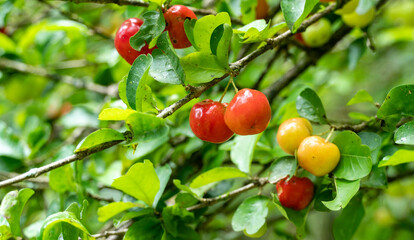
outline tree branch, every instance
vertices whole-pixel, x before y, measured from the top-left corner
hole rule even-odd
[[[98,238],[104,238],[115,235],[124,235],[128,230],[128,228],[123,228],[123,229],[111,231],[106,231],[102,233],[92,235],[91,237]]]
[[[56,82],[63,82],[67,84],[71,85],[79,89],[84,89],[101,94],[116,97],[118,96],[118,92],[117,85],[115,84],[108,87],[89,82],[85,82],[84,80],[65,75],[61,75],[48,72],[46,69],[25,64],[25,63],[4,58],[0,58],[0,67],[11,69],[19,72],[36,75],[43,77],[48,78]]]

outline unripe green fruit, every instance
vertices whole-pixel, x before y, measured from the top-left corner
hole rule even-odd
[[[302,33],[303,40],[304,40],[306,44],[310,47],[319,47],[323,45],[327,42],[328,42],[332,34],[330,22],[326,19],[320,19],[320,20],[308,27],[305,32]]]
[[[375,16],[375,12],[374,8],[369,9],[366,13],[361,15],[356,12],[353,12],[349,14],[346,14],[342,15],[342,18],[346,25],[350,26],[351,27],[358,27],[362,28],[366,26],[373,21],[373,20]]]
[[[267,229],[267,224],[265,223],[256,233],[252,234],[248,234],[245,229],[244,231],[243,229],[243,233],[248,237],[253,238],[259,238],[261,237],[266,233]]]

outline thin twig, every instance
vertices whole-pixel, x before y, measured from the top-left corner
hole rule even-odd
[[[124,235],[128,230],[128,228],[123,228],[123,229],[111,231],[106,231],[102,233],[92,235],[92,237],[97,238],[104,238],[115,235]]]

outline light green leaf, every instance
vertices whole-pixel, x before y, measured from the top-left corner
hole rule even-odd
[[[174,179],[173,182],[176,187],[181,190],[192,195],[195,198],[199,200],[201,199],[200,195],[201,193],[195,191],[189,187],[185,185],[181,184],[181,181],[177,179]]]
[[[157,117],[153,115],[142,113],[137,112],[132,114],[126,119],[126,123],[134,135],[133,139],[129,144],[133,144],[141,142],[146,142],[163,136],[168,133],[168,128],[165,123],[165,120]]]
[[[242,16],[242,20],[243,24],[247,24],[255,20],[256,18],[256,14],[257,0],[241,0],[240,3],[240,8]]]
[[[246,173],[242,172],[238,169],[229,167],[219,167],[210,170],[201,174],[194,179],[190,185],[191,188],[197,188],[213,183],[221,181],[228,179],[237,178],[241,178],[239,177],[245,178],[249,176]]]
[[[125,140],[123,134],[118,132],[118,131],[108,128],[105,128],[98,130],[90,134],[79,143],[75,150],[75,153],[80,152],[87,151],[91,149],[99,146],[106,143],[115,142],[121,142]]]
[[[365,38],[360,38],[355,40],[349,45],[347,53],[347,59],[348,69],[353,70],[357,65],[359,60],[363,55],[367,49],[366,40]],[[365,100],[369,100],[367,96],[369,96],[372,101],[372,97],[364,90],[359,90],[365,92],[364,95],[361,96],[363,101],[361,102],[371,102]],[[356,98],[359,92],[354,96],[354,98],[350,100],[347,105],[351,105],[351,101],[355,98]]]
[[[172,172],[171,167],[167,164],[168,165],[163,165],[165,166],[155,168],[155,171],[160,181],[160,188],[156,195],[154,199],[153,206],[155,209],[166,187]]]
[[[232,221],[232,226],[235,231],[241,231],[245,230],[249,234],[253,234],[257,232],[265,223],[265,219],[268,214],[268,206],[269,199],[263,196],[254,196],[244,200],[238,207],[233,216]]]
[[[336,195],[335,199],[334,199],[330,201],[322,201],[323,204],[328,208],[333,211],[337,211],[341,209],[341,208],[345,208],[349,202],[355,195],[358,191],[360,187],[360,180],[352,181],[342,180],[335,178],[335,185],[337,194]]]
[[[397,129],[397,130],[394,135],[394,140],[396,144],[401,144],[414,145],[414,121],[413,121],[406,123]]]
[[[214,16],[215,15],[211,15],[205,16],[196,21],[193,31],[194,36],[195,48],[202,52],[206,53],[206,55],[211,54],[211,50],[210,45],[212,35],[214,30],[219,26],[223,24],[227,24],[231,26],[231,22],[229,14],[225,12],[222,12]]]
[[[245,136],[237,135],[234,139],[234,145],[231,150],[230,154],[231,160],[242,172],[249,173],[254,151],[255,146],[261,135],[262,134],[257,134],[255,135],[249,135]]]
[[[211,53],[201,52],[195,52],[187,55],[180,59],[186,76],[186,81],[190,84],[196,84],[208,82],[215,78],[223,76],[227,72],[226,67],[222,65],[219,61],[218,57]]]
[[[294,156],[287,156],[278,159],[273,162],[269,169],[269,182],[276,182],[287,176],[291,176],[290,177],[294,176],[297,166],[297,162]]]
[[[118,94],[121,100],[130,108],[130,105],[128,104],[127,93],[127,77],[125,77],[119,82],[118,87]]]
[[[389,166],[393,166],[414,161],[414,151],[412,151],[404,149],[401,149],[397,151],[391,156],[387,156],[385,157],[380,161],[378,166],[380,167]]]
[[[355,95],[347,104],[348,106],[351,105],[359,103],[367,102],[374,103],[372,96],[365,90],[361,89]]]
[[[0,156],[4,156],[13,158],[18,159],[22,159],[24,154],[23,153],[23,149],[19,141],[19,138],[13,134],[12,130],[3,122],[0,122]]]
[[[141,204],[129,202],[113,202],[106,205],[104,206],[99,208],[97,212],[98,216],[98,220],[101,222],[105,222],[111,218],[122,212],[135,207],[145,208],[145,206]]]
[[[4,224],[3,220],[7,220],[8,226],[13,234],[13,235],[18,236],[22,236],[20,225],[20,218],[24,207],[26,203],[29,199],[34,193],[33,189],[23,188],[25,189],[11,191],[6,194],[3,198],[0,207],[0,216],[4,217],[4,219],[0,219],[0,225]],[[0,235],[1,238],[1,232]]]
[[[350,181],[355,180],[362,178],[366,176],[370,173],[372,166],[371,156],[371,152],[369,147],[361,144],[361,140],[357,134],[351,131],[344,131],[337,135],[333,141],[333,142],[339,149],[341,156],[339,163],[335,169],[333,173],[338,178],[345,179]]]
[[[297,98],[296,103],[296,108],[300,116],[309,119],[310,121],[317,122],[323,124],[327,123],[327,119],[325,110],[321,101],[319,97],[316,92],[309,88],[307,88],[301,92]]]
[[[142,102],[137,103],[137,98],[139,101],[140,97],[139,92],[142,87],[146,82],[148,75],[149,70],[152,63],[153,59],[151,55],[146,55],[142,54],[134,61],[128,74],[126,85],[126,94],[129,106],[133,109],[138,111],[142,111]]]
[[[119,121],[126,120],[130,114],[136,113],[136,111],[131,109],[110,108],[105,108],[107,109],[103,109],[99,115],[98,119],[101,120],[115,121]]]
[[[136,199],[144,201],[148,206],[152,206],[155,198],[160,188],[160,181],[156,173],[152,163],[148,160],[145,160],[144,163],[136,163],[129,169],[127,173],[119,178],[115,179],[112,185],[114,187],[136,198]]]
[[[68,164],[58,168],[51,171],[49,175],[49,186],[55,191],[59,193],[63,193],[69,191],[76,191],[76,184],[74,176],[74,171],[72,167]]]
[[[311,12],[314,7],[319,1],[320,0],[281,0],[280,4],[284,17],[289,28],[292,32],[293,33],[295,33],[300,25],[301,25],[303,21]]]
[[[362,193],[353,198],[349,203],[342,211],[340,215],[334,220],[333,227],[333,232],[335,240],[350,240],[358,228],[365,214],[364,207],[362,203]]]

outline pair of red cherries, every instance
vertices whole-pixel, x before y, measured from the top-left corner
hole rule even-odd
[[[259,91],[251,89],[243,89],[238,91],[230,103],[222,103],[208,99],[194,105],[190,113],[190,127],[195,135],[202,140],[214,143],[221,143],[227,141],[235,133],[239,135],[251,135],[263,132],[269,124],[271,117],[271,109],[268,100],[264,94]]]
[[[177,49],[186,48],[191,46],[191,42],[187,38],[184,28],[184,23],[186,19],[195,19],[197,18],[193,11],[186,7],[182,5],[175,5],[164,12],[164,18],[166,22],[166,26],[165,30],[168,31],[173,47]],[[125,20],[118,30],[116,34],[115,41],[115,47],[120,55],[129,63],[132,65],[135,60],[139,55],[144,54],[151,54],[156,47],[149,49],[148,43],[138,51],[132,48],[129,41],[131,37],[137,33],[144,22],[138,18],[131,18],[126,20]]]

